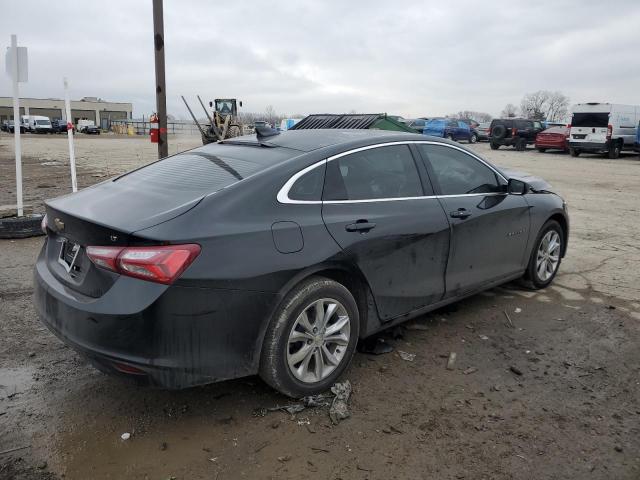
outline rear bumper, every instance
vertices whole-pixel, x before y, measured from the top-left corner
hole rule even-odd
[[[567,142],[563,141],[554,141],[536,140],[535,145],[536,148],[555,149],[566,150],[569,148]]]
[[[522,139],[526,140],[527,144],[534,144],[534,139],[529,139],[525,137],[520,137],[513,137],[501,138],[500,139],[493,137],[488,138],[489,142],[499,145],[510,146],[514,146],[518,140]]]
[[[607,142],[602,143],[598,142],[581,142],[569,141],[569,147],[578,150],[586,152],[594,152],[599,153],[608,152],[609,148],[609,143]]]
[[[115,366],[115,362],[141,370],[143,374],[134,376],[145,378],[149,383],[166,388],[176,389],[254,374],[258,371],[260,349],[266,324],[277,301],[277,295],[271,293],[161,285],[121,276],[101,298],[85,297],[62,285],[49,271],[42,253],[36,263],[34,274],[34,304],[42,322],[60,339],[88,358],[102,370],[112,373],[119,373]]]

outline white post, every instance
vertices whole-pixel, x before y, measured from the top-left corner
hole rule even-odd
[[[67,132],[69,148],[70,162],[72,189],[73,192],[77,192],[77,184],[76,169],[74,148],[73,135],[73,124],[71,118],[71,112],[69,95],[68,90],[68,82],[66,76],[63,81],[64,81],[65,102],[65,113],[67,121]]]
[[[20,131],[21,119],[19,107],[19,86],[18,81],[19,77],[18,66],[18,58],[17,35],[11,35],[11,42],[12,66],[13,72],[12,76],[13,86],[13,97],[14,129],[15,151],[16,173],[17,214],[18,218],[24,216],[22,190],[22,175],[21,152]]]

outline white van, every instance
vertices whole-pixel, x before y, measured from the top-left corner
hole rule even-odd
[[[33,115],[29,117],[29,125],[28,130],[34,133],[53,133],[51,122],[48,117],[42,116]]]
[[[617,158],[622,150],[633,150],[640,116],[640,106],[636,106],[616,104],[591,102],[572,106],[572,117],[569,135],[569,144],[571,155],[577,157],[581,152],[600,153],[606,153],[612,159]]]
[[[23,133],[29,131],[29,121],[30,117],[27,115],[23,115],[22,114],[20,123],[21,129],[21,133]]]

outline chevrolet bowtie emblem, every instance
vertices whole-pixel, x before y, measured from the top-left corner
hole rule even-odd
[[[57,230],[59,231],[63,231],[65,226],[64,222],[59,219],[60,218],[55,218],[54,220],[54,224]]]

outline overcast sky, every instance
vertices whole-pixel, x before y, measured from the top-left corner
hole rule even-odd
[[[465,109],[498,114],[507,102],[519,105],[522,94],[542,89],[563,91],[573,102],[600,101],[640,104],[640,68],[639,53],[640,0],[499,2],[477,0],[395,2],[391,1],[292,1],[253,2],[237,0],[231,2],[165,0],[165,33],[168,113],[187,118],[179,95],[195,100],[196,93],[206,100],[218,97],[236,97],[244,101],[244,111],[261,112],[270,104],[280,113],[385,112],[409,117],[441,115]],[[19,44],[29,48],[29,82],[21,87],[21,96],[62,98],[62,76],[69,76],[72,98],[95,96],[114,101],[132,101],[136,118],[155,110],[152,18],[151,1],[44,1],[4,2],[0,19],[0,47],[9,45],[12,32],[18,35]],[[9,77],[1,75],[0,96],[12,95]]]

